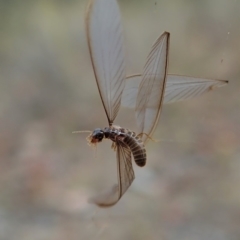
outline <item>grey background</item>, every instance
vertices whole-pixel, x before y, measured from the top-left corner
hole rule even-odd
[[[240,173],[239,149],[240,137],[239,119],[240,55],[240,2],[236,0],[169,0],[119,0],[125,34],[128,75],[141,72],[152,43],[165,30],[171,32],[169,72],[200,77],[230,80],[229,85],[197,99],[164,106],[159,124],[154,136],[160,142],[150,142],[147,147],[148,159],[146,167],[140,168],[134,165],[136,178],[131,187],[116,206],[108,209],[101,209],[87,203],[87,198],[111,186],[116,180],[116,169],[115,156],[110,147],[111,143],[106,141],[99,145],[95,151],[86,145],[86,134],[71,134],[75,130],[91,130],[97,127],[105,127],[107,122],[96,86],[87,46],[84,23],[84,11],[88,1],[64,0],[21,0],[0,0],[0,198],[0,239],[7,240],[23,239],[27,240],[96,239],[123,239],[204,240],[240,239],[240,193],[239,189]],[[116,123],[124,127],[136,130],[133,110],[121,109]]]

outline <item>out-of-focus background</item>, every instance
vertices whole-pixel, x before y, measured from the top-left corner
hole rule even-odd
[[[103,190],[107,189],[115,183],[117,174],[114,152],[110,149],[111,141],[105,141],[95,150],[87,146],[85,134],[71,134],[75,130],[90,130],[108,125],[96,86],[87,46],[84,22],[84,16],[87,0],[7,0],[0,0],[0,7],[0,240],[13,240],[109,239],[196,240],[240,240],[240,126],[240,94],[240,2],[236,0],[169,0],[119,0],[125,34],[128,74],[140,73],[152,43],[165,29],[171,33],[169,72],[200,77],[230,80],[229,85],[193,100],[164,106],[159,124],[154,137],[160,142],[150,142],[147,147],[148,157],[147,165],[143,168],[139,168],[134,165],[136,179],[118,204],[112,208],[102,209],[88,203],[88,198]],[[116,124],[136,130],[133,110],[121,109]]]

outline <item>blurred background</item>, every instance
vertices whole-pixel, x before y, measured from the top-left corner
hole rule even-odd
[[[152,44],[164,30],[171,32],[169,72],[179,74],[209,78],[229,80],[229,85],[195,99],[164,106],[159,124],[154,136],[160,142],[151,142],[147,145],[148,159],[147,164],[143,169],[134,165],[136,178],[131,187],[116,206],[106,209],[101,209],[87,202],[88,198],[112,186],[116,181],[117,174],[116,170],[115,153],[110,149],[111,141],[105,141],[95,149],[87,146],[85,134],[71,134],[77,130],[92,130],[97,127],[107,127],[107,121],[96,86],[87,46],[84,22],[84,16],[87,0],[0,0],[0,181],[0,239],[7,240],[22,239],[26,240],[105,239],[118,240],[122,239],[183,240],[189,239],[198,240],[236,240],[240,239],[240,152],[239,148],[240,138],[239,118],[240,92],[240,1],[233,0],[119,0],[125,34],[128,74],[141,73]],[[136,130],[133,110],[121,109],[116,124]]]

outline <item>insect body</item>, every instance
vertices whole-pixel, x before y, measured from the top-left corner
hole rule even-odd
[[[129,147],[131,151],[135,161],[137,165],[141,167],[145,166],[146,162],[146,152],[144,144],[139,135],[136,135],[136,133],[127,129],[122,128],[118,126],[110,126],[112,127],[107,127],[103,130],[99,128],[95,129],[89,137],[87,138],[90,145],[95,144],[101,142],[104,138],[112,140],[114,144],[113,143],[113,148],[116,149],[116,144],[121,144],[126,147]]]

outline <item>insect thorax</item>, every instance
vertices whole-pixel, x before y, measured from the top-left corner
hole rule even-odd
[[[119,126],[113,125],[115,126],[107,127],[103,130],[104,132],[105,138],[107,138],[115,142],[118,140],[119,140],[123,141],[126,137],[130,137],[134,138],[136,137],[136,133],[126,128],[123,128]]]

